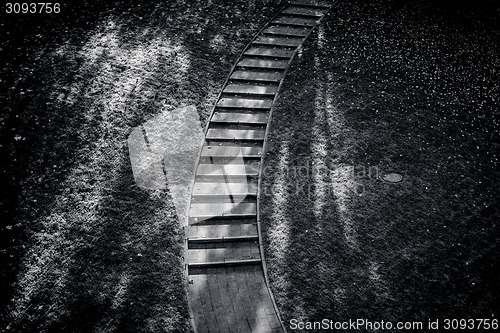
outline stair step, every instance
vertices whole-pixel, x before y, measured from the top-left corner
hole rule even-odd
[[[276,24],[291,26],[302,26],[311,27],[315,26],[318,22],[318,20],[312,19],[301,18],[295,17],[281,16],[277,18],[271,23]]]
[[[301,28],[282,26],[272,26],[263,30],[263,34],[280,35],[281,35],[303,37],[307,36],[309,29],[305,28]]]
[[[226,181],[222,180],[219,182],[206,182],[196,181],[193,186],[192,195],[201,195],[220,196],[224,196],[228,197],[231,195],[245,196],[250,195],[257,195],[257,184],[254,182],[250,182],[246,181],[246,178],[239,180],[232,180]]]
[[[294,51],[292,50],[285,49],[281,48],[263,47],[257,47],[253,46],[255,47],[251,47],[243,54],[245,55],[258,56],[267,57],[282,58],[286,58],[288,59],[292,57]]]
[[[262,82],[279,82],[283,77],[281,73],[267,72],[261,72],[241,70],[234,71],[230,77],[230,79],[235,80],[255,81]]]
[[[243,98],[227,97],[223,97],[217,102],[217,107],[226,108],[239,108],[262,109],[270,109],[273,103],[273,100],[260,98]]]
[[[256,203],[252,202],[243,202],[238,204],[228,203],[192,203],[190,210],[190,217],[195,218],[239,218],[256,217]]]
[[[253,164],[242,164],[238,165],[224,164],[199,164],[196,173],[197,176],[227,176],[231,177],[238,176],[244,177],[253,176],[258,176],[259,172],[259,163],[255,163]]]
[[[230,129],[212,128],[207,131],[206,138],[208,140],[246,140],[255,141],[255,140],[259,141],[264,140],[265,136],[265,130],[263,129],[254,130],[246,129]]]
[[[224,243],[235,242],[239,242],[258,241],[258,235],[252,236],[246,235],[242,235],[244,236],[224,237],[200,238],[196,238],[190,239],[188,240],[188,244],[193,246],[203,244]]]
[[[239,155],[243,157],[254,158],[261,158],[262,151],[262,147],[254,146],[250,147],[246,146],[239,147],[233,146],[203,146],[201,154],[202,157],[221,157],[233,158]]]
[[[329,8],[333,5],[334,1],[308,0],[293,0],[289,2],[291,5],[295,5],[313,7],[325,8]]]
[[[233,218],[227,216],[218,218],[214,217],[201,221],[200,220],[196,221],[196,218],[190,218],[189,226],[207,226],[230,225],[247,224],[251,223],[256,225],[256,215],[251,216],[242,216],[244,217],[237,216]]]
[[[302,38],[295,38],[275,37],[260,37],[253,41],[253,44],[271,45],[275,46],[279,46],[296,47],[302,44]]]
[[[241,67],[260,68],[282,69],[284,69],[288,66],[288,62],[287,61],[279,60],[273,60],[253,59],[244,59],[237,64]]]
[[[249,259],[245,260],[229,260],[222,262],[218,262],[202,263],[198,262],[188,263],[188,268],[191,269],[213,268],[224,267],[238,266],[253,265],[257,265],[261,264],[261,259]]]
[[[208,265],[215,265],[240,264],[249,263],[247,260],[259,261],[260,261],[260,252],[258,242],[252,241],[245,242],[239,242],[227,243],[221,244],[225,247],[207,248],[202,248],[188,249],[187,253],[189,266]]]
[[[252,224],[225,224],[223,225],[192,225],[188,226],[186,232],[186,236],[189,241],[203,240],[216,239],[238,239],[242,237],[257,238],[258,240],[258,234],[256,225]]]
[[[290,15],[305,16],[320,17],[324,15],[325,12],[326,14],[326,9],[316,9],[306,8],[293,6],[283,10],[281,13],[284,14]]]
[[[273,85],[265,85],[267,86],[260,85],[256,85],[234,84],[229,84],[224,88],[223,93],[243,94],[256,95],[269,95],[273,96],[277,93],[278,87]]]
[[[267,124],[268,118],[268,112],[256,112],[252,113],[251,111],[247,112],[218,112],[216,111],[210,121],[217,123],[230,123],[259,124]]]

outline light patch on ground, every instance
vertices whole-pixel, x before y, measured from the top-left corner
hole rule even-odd
[[[79,50],[67,43],[56,50],[54,54],[60,56],[76,51],[76,56],[84,60],[80,72],[94,73],[93,84],[84,91],[85,96],[90,99],[106,97],[106,106],[125,113],[125,102],[132,92],[142,90],[144,99],[154,98],[155,88],[148,80],[151,70],[159,66],[159,61],[168,61],[168,65],[176,69],[165,73],[156,73],[160,75],[169,75],[172,80],[182,80],[190,66],[189,56],[183,46],[168,39],[156,38],[147,43],[139,43],[133,46],[127,45],[120,42],[118,34],[118,27],[112,22],[108,22],[103,32],[99,32],[91,36],[85,45]],[[76,80],[69,88],[55,86],[54,92],[62,91],[66,93],[57,93],[57,101],[62,102],[73,103],[82,91],[81,81]],[[101,90],[107,86],[112,91],[106,91]],[[91,112],[88,117],[95,116]]]
[[[394,300],[389,285],[386,281],[383,276],[379,271],[383,263],[371,261],[368,269],[370,281],[375,288],[377,296]]]
[[[325,27],[322,23],[320,26],[319,24],[318,31],[317,44],[319,48],[322,48],[324,46],[326,37],[325,36]]]
[[[272,213],[271,221],[276,225],[270,229],[269,239],[270,243],[269,245],[272,250],[273,261],[282,262],[286,260],[288,253],[288,248],[290,241],[290,227],[286,212],[286,203],[288,200],[288,192],[286,189],[287,184],[286,175],[287,160],[289,157],[289,151],[288,142],[283,142],[280,148],[279,161],[279,167],[277,176],[273,185],[273,191],[271,199],[275,208]],[[281,274],[275,277],[275,279],[279,279],[279,286],[289,286],[289,279]]]
[[[345,240],[347,245],[353,249],[358,249],[357,238],[357,233],[349,204],[352,196],[356,194],[358,184],[356,183],[354,166],[348,166],[337,164],[328,166],[332,169],[330,173],[330,179],[323,179],[323,184],[330,184],[336,199],[336,203]],[[326,83],[322,82],[319,83],[320,87],[316,91],[317,101],[320,94],[321,103],[317,104],[314,112],[318,113],[318,109],[322,110],[319,123],[323,124],[323,128],[329,133],[323,134],[333,140],[341,131],[345,130],[345,121],[343,116],[340,111],[336,106],[334,102],[335,93],[333,75],[328,72]],[[324,156],[328,155],[328,149],[325,142],[324,149],[326,151],[320,154]],[[315,58],[318,68],[322,68],[321,62]],[[344,149],[350,149],[348,143]],[[325,122],[328,126],[324,126]]]
[[[325,82],[318,82],[319,87],[316,90],[314,113],[314,121],[312,129],[311,142],[311,151],[313,156],[312,163],[312,168],[318,171],[313,173],[315,186],[314,195],[314,211],[315,217],[321,221],[323,209],[326,203],[327,188],[328,186],[327,172],[319,172],[321,170],[325,170],[328,168],[327,161],[328,150],[327,149],[327,138],[324,131],[326,102],[325,87]],[[315,62],[319,67],[319,56],[314,57]]]
[[[288,193],[286,189],[287,185],[286,174],[287,160],[289,156],[289,151],[288,142],[283,142],[279,154],[279,168],[277,176],[273,185],[273,193],[272,197],[273,207],[277,207],[272,213],[272,221],[276,221],[276,227],[270,230],[270,241],[271,239],[270,247],[274,249],[273,254],[274,258],[279,261],[284,261],[287,255],[290,236],[289,222],[286,218],[286,204],[288,200]]]
[[[113,299],[112,304],[113,309],[117,309],[121,306],[124,301],[124,297],[128,288],[130,281],[130,277],[128,273],[124,272],[120,275],[120,279],[117,286],[117,291]]]
[[[225,47],[226,45],[225,40],[223,36],[219,34],[215,34],[217,35],[214,35],[209,44],[211,48],[217,51],[222,47]]]
[[[190,193],[191,182],[194,176],[199,151],[204,135],[195,106],[189,106],[173,110],[167,110],[140,126],[134,128],[128,138],[128,146],[131,164],[136,184],[143,188],[150,189],[168,189],[172,196],[180,223],[187,223],[187,205]]]
[[[358,249],[357,234],[356,226],[352,217],[350,203],[351,199],[350,198],[353,192],[355,192],[357,185],[354,178],[354,166],[338,166],[331,174],[331,185],[336,198],[336,203],[339,214],[341,225],[343,229],[343,235],[347,245],[352,249]]]
[[[279,153],[275,156],[279,156],[277,171],[272,188],[272,194],[270,197],[273,209],[270,220],[273,221],[273,226],[269,230],[269,245],[272,255],[267,261],[282,263],[286,262],[289,255],[289,249],[291,245],[291,228],[290,230],[291,218],[287,212],[290,192],[287,190],[288,180],[287,176],[288,174],[287,169],[289,164],[290,152],[290,144],[287,140],[281,143]],[[279,286],[280,290],[273,291],[276,293],[287,292],[292,287],[292,278],[284,270],[279,273],[271,277],[274,281],[272,285]],[[305,313],[303,302],[299,302],[292,305],[296,308],[297,313]]]

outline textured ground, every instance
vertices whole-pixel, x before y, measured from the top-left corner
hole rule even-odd
[[[429,1],[341,1],[292,68],[275,112],[265,170],[262,211],[270,279],[284,320],[357,319],[426,321],[431,318],[498,318],[499,280],[495,273],[499,267],[499,149],[500,117],[498,113],[500,54],[497,8],[490,2],[479,2],[475,6]],[[391,184],[380,181],[376,173],[397,172],[404,176],[403,183]]]
[[[0,331],[25,332],[144,332],[187,331],[189,326],[182,253],[183,247],[181,230],[169,191],[144,191],[134,184],[126,142],[130,130],[161,113],[183,106],[195,105],[204,122],[232,64],[243,47],[260,26],[275,12],[275,2],[238,1],[234,2],[212,1],[135,1],[83,1],[77,4],[63,6],[60,16],[6,16],[2,6],[0,52],[1,116],[0,120],[1,166],[1,286]]]
[[[267,206],[263,207],[266,229],[267,254],[275,295],[285,319],[345,319],[365,317],[375,320],[423,320],[448,317],[490,318],[498,313],[498,272],[499,132],[498,102],[499,60],[498,10],[490,0],[467,5],[444,1],[392,1],[342,1],[292,68],[275,116],[267,172]],[[179,227],[169,192],[141,190],[134,185],[126,149],[128,131],[166,109],[195,104],[203,122],[233,62],[249,38],[275,9],[271,1],[198,1],[185,4],[180,1],[126,1],[84,1],[67,9],[58,19],[1,16],[0,66],[1,242],[1,289],[0,330],[19,332],[141,332],[186,331],[188,327]],[[377,180],[375,170],[400,172],[406,179],[400,184],[390,185]],[[324,172],[312,174],[314,164]]]

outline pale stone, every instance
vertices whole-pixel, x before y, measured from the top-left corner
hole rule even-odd
[[[393,183],[401,182],[403,180],[403,176],[399,174],[395,173],[390,173],[386,174],[381,178],[385,181]]]

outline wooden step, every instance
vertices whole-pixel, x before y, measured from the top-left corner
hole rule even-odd
[[[295,17],[281,16],[277,18],[271,23],[276,24],[290,26],[299,26],[312,27],[318,24],[318,20],[312,19],[303,18]]]
[[[204,157],[232,158],[239,156],[241,156],[244,158],[261,158],[262,150],[262,146],[244,146],[240,147],[230,146],[209,146],[205,145],[202,149],[201,156]]]
[[[186,232],[186,236],[189,242],[218,242],[229,241],[252,240],[258,240],[258,233],[256,225],[252,224],[239,224],[207,225],[192,225],[187,227]]]
[[[259,172],[259,163],[245,164],[241,164],[237,165],[233,164],[219,164],[213,163],[211,164],[199,164],[196,173],[197,176],[227,176],[231,177],[238,176],[244,177],[251,176],[258,176]]]
[[[193,218],[241,218],[256,217],[256,203],[243,202],[238,204],[228,203],[193,203],[191,204],[189,216]]]
[[[231,80],[257,81],[260,82],[279,82],[283,77],[281,73],[265,72],[261,72],[241,70],[235,70],[230,77]]]
[[[323,16],[326,12],[328,10],[324,9],[316,9],[293,6],[283,10],[281,13],[284,14],[298,16],[315,17],[319,17]]]
[[[291,36],[302,37],[308,36],[307,35],[310,29],[306,28],[301,28],[285,26],[271,26],[263,30],[264,35],[265,34],[276,35]]]
[[[269,95],[273,96],[277,93],[278,87],[274,85],[260,85],[238,84],[229,84],[224,88],[223,93],[241,94],[244,95],[246,94],[251,95]]]
[[[253,216],[243,217],[233,217],[235,218],[225,217],[218,218],[214,217],[201,221],[198,218],[198,222],[195,222],[195,219],[191,218],[190,221],[189,226],[206,226],[231,225],[248,224],[252,224],[256,225],[256,217],[254,214]]]
[[[292,50],[281,48],[263,47],[259,47],[253,46],[248,49],[244,54],[245,55],[258,56],[262,57],[285,58],[290,59],[293,55],[294,51]]]
[[[291,0],[290,3],[292,5],[320,8],[330,8],[334,3],[334,1],[316,0]]]
[[[195,181],[192,191],[192,195],[199,195],[220,196],[229,197],[230,195],[247,196],[255,196],[257,193],[257,186],[256,182],[247,182],[245,177],[242,181],[232,181],[230,180],[226,182],[223,179],[219,182],[205,182]]]
[[[217,107],[222,108],[237,108],[260,109],[270,109],[274,101],[270,99],[258,98],[247,98],[227,97],[223,97],[217,102]]]
[[[257,129],[253,130],[247,129],[232,129],[216,128],[212,128],[208,130],[206,135],[206,139],[214,141],[215,140],[247,140],[251,141],[258,140],[256,141],[264,140],[265,134],[265,129]]]
[[[216,123],[221,123],[244,124],[259,124],[257,125],[267,124],[268,118],[269,113],[260,111],[251,113],[251,111],[245,112],[222,112],[216,111],[212,117],[210,121]]]
[[[284,69],[288,66],[288,62],[283,60],[274,60],[256,59],[252,59],[246,58],[241,61],[236,65],[240,67],[257,68],[261,68],[268,69],[266,68],[275,69]]]
[[[215,193],[193,194],[191,202],[193,204],[236,204],[244,202],[254,202],[256,199],[257,191],[249,193],[228,195],[228,194]],[[221,179],[221,177],[211,177],[208,180],[204,177],[200,177],[206,181],[211,181]]]
[[[190,267],[203,265],[215,266],[241,264],[258,264],[260,260],[260,251],[258,242],[254,241],[247,241],[245,242],[236,242],[223,244],[225,247],[206,248],[192,249],[188,249],[188,263]],[[253,260],[251,262],[247,260]]]
[[[189,239],[187,244],[193,247],[193,245],[206,244],[220,243],[239,242],[258,241],[258,235],[242,235],[240,236],[228,237],[224,237],[202,238],[197,238]]]
[[[260,37],[255,40],[251,43],[256,44],[278,46],[296,47],[302,44],[303,40],[300,38],[294,38],[274,37]]]
[[[194,270],[205,269],[213,268],[228,267],[241,266],[256,265],[260,265],[261,263],[261,259],[249,259],[245,260],[229,260],[224,262],[220,262],[202,263],[198,262],[188,263],[188,270],[189,268],[188,274],[191,274],[191,270],[196,269]]]

